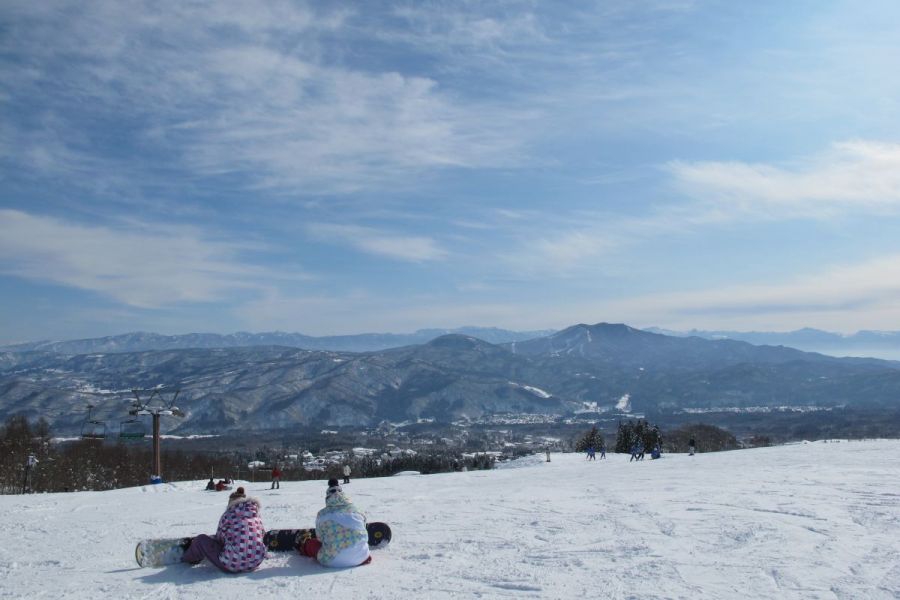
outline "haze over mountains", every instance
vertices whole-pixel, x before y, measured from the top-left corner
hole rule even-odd
[[[38,341],[0,346],[0,351],[20,352],[37,350],[70,354],[82,354],[96,352],[127,352],[197,348],[221,348],[274,345],[316,350],[365,352],[425,343],[441,335],[452,334],[468,335],[495,344],[523,341],[553,335],[554,330],[515,331],[489,327],[462,327],[453,329],[430,328],[408,333],[370,333],[316,337],[299,333],[273,332],[250,333],[240,332],[229,334],[197,333],[174,335],[140,332],[95,338],[60,341]],[[809,328],[785,332],[745,332],[725,330],[692,330],[685,332],[652,327],[644,331],[677,337],[699,337],[712,340],[727,339],[742,341],[757,345],[785,346],[801,350],[836,356],[869,357],[900,361],[900,331],[861,331],[848,335]]]
[[[874,357],[892,360],[900,360],[900,331],[861,331],[848,335],[809,328],[785,332],[744,332],[721,330],[691,330],[687,332],[681,332],[649,327],[647,331],[682,337],[695,336],[710,339],[730,339],[744,341],[759,345],[781,345],[811,352],[818,352],[835,356],[845,356]]]
[[[381,333],[315,337],[297,333],[273,332],[253,333],[241,332],[230,334],[196,333],[177,335],[163,335],[154,333],[136,332],[97,338],[63,341],[42,341],[0,346],[0,351],[43,351],[70,354],[82,354],[96,352],[130,352],[195,348],[226,348],[256,346],[284,346],[315,350],[326,350],[356,352],[364,352],[424,343],[442,335],[451,334],[469,335],[491,343],[500,343],[529,339],[551,334],[553,330],[543,330],[518,332],[495,328],[473,327],[464,327],[455,329],[424,329],[405,334]]]
[[[47,418],[58,431],[77,431],[84,417],[84,405],[95,404],[98,417],[113,421],[125,415],[131,389],[159,386],[182,390],[178,402],[187,417],[167,425],[179,433],[211,433],[232,430],[286,429],[301,426],[373,426],[382,421],[401,422],[425,418],[440,422],[475,421],[497,415],[537,414],[553,418],[589,413],[678,412],[716,410],[753,411],[784,408],[819,410],[845,406],[895,409],[900,397],[900,363],[875,359],[837,358],[783,347],[757,346],[741,341],[666,336],[617,324],[578,325],[550,335],[495,345],[469,335],[446,334],[425,343],[369,352],[314,350],[272,345],[218,348],[194,348],[77,354],[36,350],[0,353],[0,419],[14,413]]]

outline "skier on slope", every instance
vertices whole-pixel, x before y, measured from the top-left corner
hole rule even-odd
[[[282,472],[277,464],[275,464],[271,473],[272,479],[272,484],[270,489],[280,489],[280,483],[282,475]]]
[[[328,567],[351,567],[366,564],[371,561],[365,515],[354,506],[349,498],[343,491],[335,477],[328,481],[329,486],[326,492],[326,506],[318,512],[316,520],[316,538],[307,540],[300,549],[301,554],[316,558],[321,565]]]
[[[33,472],[39,461],[34,454],[29,454],[29,455],[26,461],[25,470],[25,476],[23,486],[22,493],[28,493],[33,492],[32,485]]]
[[[202,534],[192,538],[182,558],[183,563],[197,564],[206,558],[222,571],[230,573],[246,572],[255,570],[266,556],[266,547],[262,540],[266,531],[259,514],[261,505],[257,499],[246,497],[244,487],[239,487],[229,497],[228,507],[220,518],[215,536]]]

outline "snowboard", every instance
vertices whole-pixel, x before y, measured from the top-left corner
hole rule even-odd
[[[317,537],[314,527],[306,529],[284,529],[267,531],[263,540],[268,550],[273,552],[298,551],[306,540]],[[370,548],[385,547],[390,543],[392,535],[391,528],[384,522],[373,522],[366,525],[368,533],[368,543]]]
[[[180,563],[186,548],[192,538],[187,537],[179,538],[166,538],[142,540],[135,548],[135,557],[138,564],[142,567],[160,567]]]

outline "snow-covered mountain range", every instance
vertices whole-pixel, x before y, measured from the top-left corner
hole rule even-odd
[[[519,332],[496,328],[474,327],[464,327],[453,329],[422,329],[409,334],[377,333],[317,337],[297,333],[275,332],[254,333],[242,332],[230,334],[196,333],[173,335],[139,332],[95,338],[61,341],[42,341],[0,346],[0,351],[22,352],[37,351],[71,354],[126,352],[137,352],[159,350],[250,347],[257,346],[280,346],[300,348],[308,350],[326,350],[348,352],[365,352],[425,343],[443,335],[454,334],[472,336],[491,343],[502,343],[535,338],[553,333],[546,330]]]
[[[543,337],[497,345],[468,335],[444,335],[422,344],[365,353],[306,350],[276,346],[183,349],[74,355],[43,351],[0,353],[0,419],[14,413],[47,418],[57,431],[76,431],[84,418],[84,405],[94,403],[97,417],[113,420],[123,416],[133,388],[165,387],[180,390],[179,405],[187,417],[177,423],[179,433],[208,433],[236,430],[285,429],[304,425],[372,426],[383,420],[402,421],[426,418],[444,422],[481,418],[490,415],[532,413],[563,416],[583,411],[587,403],[601,412],[616,411],[626,395],[630,411],[674,411],[792,406],[823,408],[842,406],[896,408],[900,390],[900,363],[871,359],[837,358],[780,347],[758,346],[738,341],[666,336],[615,324],[579,325]]]

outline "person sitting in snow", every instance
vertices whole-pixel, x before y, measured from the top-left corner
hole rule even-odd
[[[221,570],[230,573],[250,572],[256,569],[266,556],[266,547],[263,541],[265,530],[260,515],[260,504],[258,500],[246,496],[243,487],[238,487],[229,497],[227,509],[220,518],[215,536],[202,534],[192,538],[182,558],[183,563],[198,564],[205,558]]]
[[[215,491],[216,489],[216,485],[213,478],[211,477],[207,484],[205,489],[208,491]]]
[[[321,565],[328,567],[352,567],[366,564],[371,561],[365,515],[354,506],[349,498],[343,491],[336,478],[331,478],[326,493],[326,506],[318,512],[316,520],[316,538],[306,540],[300,550],[301,554],[316,558]]]

